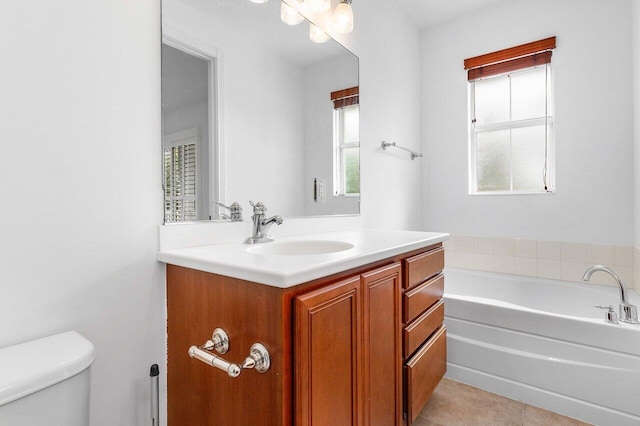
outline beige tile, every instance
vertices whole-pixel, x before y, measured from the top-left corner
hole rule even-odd
[[[528,405],[526,405],[524,411],[523,422],[523,426],[551,426],[549,425],[558,426],[589,426],[589,424],[539,408]]]
[[[533,258],[537,257],[537,240],[519,239],[515,239],[515,255],[519,257],[526,257]]]
[[[494,257],[494,272],[500,273],[511,274],[515,274],[515,257],[510,255],[499,255],[495,254]]]
[[[515,257],[515,264],[514,273],[518,275],[528,276],[535,277],[537,276],[537,259],[533,258],[521,257]]]
[[[471,252],[464,252],[456,251],[456,267],[467,269],[474,269],[474,254]]]
[[[456,254],[455,250],[449,250],[445,249],[445,267],[456,267]]]
[[[455,240],[456,251],[461,252],[473,252],[474,248],[474,236],[456,235]]]
[[[454,250],[456,249],[455,242],[455,235],[450,235],[450,238],[444,241],[443,242],[443,248],[446,250]]]
[[[493,254],[494,250],[493,244],[495,239],[487,237],[474,237],[474,252],[477,253]]]
[[[562,247],[561,257],[563,261],[582,262],[586,262],[587,258],[586,253],[586,244],[581,243],[577,243],[563,242]]]
[[[443,379],[418,417],[443,425],[452,426],[475,425],[481,426],[498,425],[521,425],[524,408],[524,404],[479,389],[446,379]]]
[[[627,246],[614,246],[614,265],[619,266],[626,266],[633,267],[634,265],[633,251],[633,247]]]
[[[617,274],[619,275],[626,285],[627,287],[631,288],[635,287],[634,284],[635,279],[634,275],[634,271],[633,268],[629,267],[620,266],[616,266],[614,269]]]
[[[562,248],[562,243],[557,241],[537,241],[537,257],[540,259],[557,260],[561,260]]]
[[[565,281],[581,282],[585,271],[587,270],[587,266],[586,262],[561,261],[561,279]]]
[[[561,260],[539,259],[537,261],[537,276],[541,278],[560,280],[562,279]]]
[[[515,253],[515,243],[514,239],[510,238],[494,238],[494,254],[498,255],[502,255],[513,256]]]
[[[420,416],[418,416],[414,422],[413,421],[412,426],[446,426],[448,425],[443,425],[424,418]]]
[[[493,266],[494,260],[492,254],[474,253],[474,269],[482,271],[493,271]]]
[[[615,257],[615,250],[613,245],[587,244],[587,264],[594,265],[598,264],[605,265],[613,265]]]

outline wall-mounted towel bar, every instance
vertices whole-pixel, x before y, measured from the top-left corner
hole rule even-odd
[[[410,153],[411,157],[411,161],[418,157],[423,157],[423,154],[398,145],[397,144],[396,142],[390,142],[382,141],[381,145],[383,150],[385,150],[389,147],[392,146],[406,151]]]

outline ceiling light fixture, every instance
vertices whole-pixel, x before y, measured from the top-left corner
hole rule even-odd
[[[265,3],[269,0],[250,0],[251,2],[259,4]]]
[[[329,35],[316,26],[314,24],[310,23],[310,27],[309,36],[311,40],[312,41],[316,43],[323,43],[330,39]]]
[[[285,24],[290,25],[296,25],[300,23],[304,20],[304,17],[293,8],[287,4],[283,0],[281,3],[281,19]]]
[[[333,29],[336,33],[341,34],[350,34],[353,30],[353,26],[354,20],[353,13],[352,9],[350,5],[352,0],[342,0],[340,4],[336,7],[333,13]]]

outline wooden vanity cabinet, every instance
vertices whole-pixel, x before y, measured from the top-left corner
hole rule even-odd
[[[446,328],[443,324],[444,318],[444,303],[442,299],[444,291],[444,276],[442,272],[444,265],[444,249],[438,245],[426,251],[403,260],[404,279],[403,284],[403,339],[404,387],[404,405],[407,426],[410,426],[422,409],[446,372]]]
[[[444,362],[443,339],[430,338],[408,359],[404,333],[417,333],[406,327],[404,309],[424,298],[424,291],[418,297],[406,293],[419,286],[407,287],[406,272],[415,273],[414,268],[407,268],[407,259],[437,246],[405,254],[289,288],[280,288],[167,264],[168,400],[168,426],[195,425],[245,425],[250,426],[311,425],[400,426],[403,422],[403,390],[406,409],[407,379],[415,389],[426,389],[417,382],[439,376],[440,368],[436,368],[435,375],[423,365],[439,366]],[[187,353],[190,346],[204,344],[218,326],[226,331],[230,339],[230,350],[221,357],[230,362],[242,363],[253,343],[262,343],[271,353],[271,369],[262,374],[254,370],[243,371],[238,378],[229,378],[225,372],[190,358]],[[443,357],[442,362],[422,361],[432,357]]]
[[[376,425],[385,426],[400,425],[402,417],[401,331],[400,327],[401,305],[400,297],[401,283],[401,263],[396,263],[321,288],[296,297],[294,306],[295,332],[294,344],[295,374],[296,425]]]

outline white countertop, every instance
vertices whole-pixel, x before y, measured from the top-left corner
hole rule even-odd
[[[319,278],[354,268],[444,241],[450,236],[445,233],[368,229],[358,229],[349,231],[320,233],[277,238],[276,242],[263,243],[263,245],[281,242],[318,240],[339,241],[353,244],[352,248],[334,253],[303,255],[258,254],[247,250],[258,245],[244,245],[241,240],[237,243],[227,243],[158,251],[157,259],[161,262],[278,287],[287,288]]]

